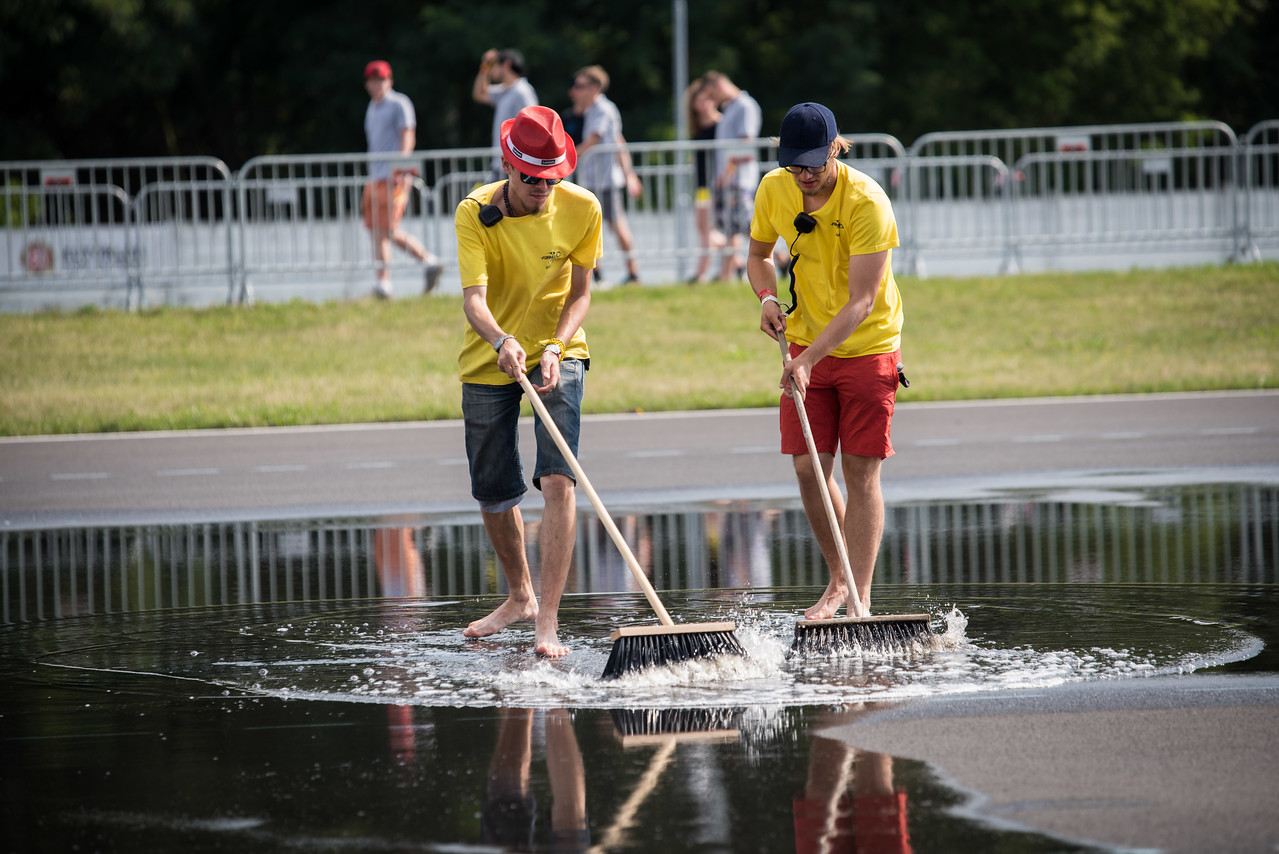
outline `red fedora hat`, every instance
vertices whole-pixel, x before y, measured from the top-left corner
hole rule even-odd
[[[561,119],[554,110],[543,106],[530,106],[522,109],[515,118],[503,122],[500,136],[502,153],[519,172],[535,177],[557,179],[566,177],[576,169],[577,155],[573,141],[564,131]]]

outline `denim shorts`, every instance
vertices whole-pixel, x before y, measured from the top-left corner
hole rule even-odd
[[[518,421],[523,390],[517,382],[499,386],[464,383],[462,401],[466,445],[473,496],[485,510],[505,503],[512,507],[527,490],[519,450]],[[580,360],[568,359],[561,362],[561,379],[555,390],[540,398],[575,456],[577,455],[586,363]],[[561,474],[575,480],[572,470],[549,434],[535,414],[535,435],[537,454],[533,478],[534,486],[540,489],[540,478],[550,474]],[[540,365],[527,376],[534,387],[541,383]]]

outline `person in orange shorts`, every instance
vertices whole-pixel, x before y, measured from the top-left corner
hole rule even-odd
[[[890,251],[900,243],[889,197],[873,179],[839,160],[851,143],[837,132],[834,115],[824,105],[808,102],[791,107],[782,123],[779,139],[779,167],[764,176],[756,192],[747,265],[750,284],[761,304],[760,328],[774,339],[786,338],[791,359],[782,371],[780,412],[781,452],[792,456],[805,512],[830,571],[830,582],[816,604],[804,611],[807,620],[832,618],[849,597],[834,539],[821,496],[821,481],[814,471],[792,394],[802,396],[861,602],[869,611],[871,582],[884,527],[884,504],[880,482],[881,462],[892,454],[891,423],[899,381],[905,382],[900,366],[902,302],[892,271]],[[780,237],[791,250],[789,307],[778,297],[774,248]],[[845,503],[832,474],[837,450],[849,494]]]
[[[428,293],[436,288],[443,269],[437,258],[414,237],[399,227],[406,208],[414,170],[394,167],[388,161],[371,159],[369,165],[369,179],[365,186],[362,201],[363,220],[371,235],[376,272],[374,296],[389,300],[393,292],[390,274],[391,250],[392,243],[423,263],[425,276],[424,291]],[[366,90],[371,98],[365,117],[365,130],[369,154],[389,153],[410,154],[416,146],[416,120],[413,104],[408,97],[394,90],[391,66],[381,59],[367,63],[364,74]]]

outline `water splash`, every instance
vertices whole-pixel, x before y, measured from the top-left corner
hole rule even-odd
[[[1257,654],[1259,640],[1214,618],[1211,602],[1190,610],[1181,592],[1054,585],[1047,597],[1040,588],[971,588],[942,602],[929,588],[911,588],[910,601],[880,597],[880,606],[893,613],[930,613],[934,632],[927,640],[887,646],[847,647],[817,654],[794,655],[789,648],[802,590],[753,591],[728,603],[704,593],[677,594],[680,614],[691,621],[733,619],[745,656],[731,655],[642,670],[611,681],[600,678],[610,651],[609,627],[634,619],[635,610],[611,597],[581,596],[561,612],[561,636],[573,651],[566,659],[548,660],[532,655],[533,627],[522,623],[486,640],[464,640],[460,629],[485,603],[460,601],[426,607],[413,600],[265,605],[235,610],[207,609],[161,615],[110,615],[23,629],[44,665],[204,684],[211,692],[309,700],[454,707],[697,708],[759,706],[781,708],[1049,686],[1067,682],[1176,674]],[[105,634],[126,639],[111,645],[85,642]]]

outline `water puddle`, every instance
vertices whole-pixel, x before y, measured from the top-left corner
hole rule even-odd
[[[1024,494],[977,502],[926,502],[892,506],[876,576],[874,612],[929,613],[935,634],[929,646],[791,655],[794,624],[826,578],[800,509],[783,504],[719,503],[621,515],[617,520],[672,615],[680,622],[732,621],[748,654],[602,680],[612,628],[656,622],[598,524],[584,514],[560,630],[572,654],[553,662],[532,655],[532,626],[520,624],[483,641],[466,641],[460,631],[504,597],[500,571],[476,518],[215,521],[200,525],[0,531],[0,715],[6,780],[23,781],[22,799],[4,799],[5,844],[15,850],[740,851],[861,850],[1060,852],[1114,850],[1009,822],[993,823],[967,809],[974,797],[925,762],[863,750],[823,732],[920,698],[1001,698],[1011,690],[1173,677],[1207,668],[1257,674],[1278,673],[1279,487],[1224,484],[1078,494]]]
[[[111,681],[121,677],[171,680],[198,694],[452,707],[675,708],[731,706],[797,706],[1052,686],[1068,682],[1182,673],[1253,657],[1263,645],[1255,635],[1220,618],[1217,597],[1201,594],[1190,600],[1176,587],[1109,588],[1029,585],[1010,590],[998,586],[968,585],[887,590],[876,606],[895,612],[927,612],[935,614],[933,642],[889,649],[852,649],[830,654],[791,655],[794,621],[804,601],[796,590],[722,591],[723,599],[688,593],[667,594],[668,607],[695,623],[733,619],[747,657],[728,656],[635,672],[613,681],[600,678],[611,647],[609,627],[654,621],[643,613],[645,602],[632,596],[578,595],[561,610],[561,637],[574,651],[555,662],[532,655],[532,626],[517,626],[485,640],[465,640],[460,629],[487,604],[475,601],[387,601],[268,605],[93,617],[31,626],[0,644],[7,657],[24,657],[67,678]]]

